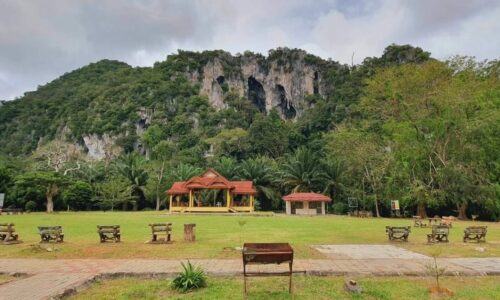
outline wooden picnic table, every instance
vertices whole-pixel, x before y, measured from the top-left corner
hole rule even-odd
[[[245,295],[247,292],[247,277],[256,276],[289,276],[289,294],[292,290],[293,258],[294,254],[293,248],[287,243],[244,243],[242,253],[243,263],[244,287]],[[283,272],[247,272],[246,265],[255,264],[280,264],[283,263],[289,263],[289,271]]]

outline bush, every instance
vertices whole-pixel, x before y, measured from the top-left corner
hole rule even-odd
[[[172,287],[178,291],[185,292],[196,289],[201,288],[206,286],[206,274],[204,270],[200,267],[195,267],[191,264],[189,260],[188,260],[187,264],[181,263],[183,270],[172,282]]]
[[[35,201],[29,200],[31,201],[26,202],[25,206],[25,210],[28,211],[35,211],[37,208],[37,203]]]
[[[337,202],[332,205],[332,210],[334,214],[346,214],[348,212],[348,208],[346,204],[341,202]]]

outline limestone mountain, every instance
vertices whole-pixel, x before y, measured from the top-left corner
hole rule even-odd
[[[296,132],[301,138],[286,137],[290,143],[306,143],[308,138],[342,120],[349,114],[349,105],[357,101],[363,80],[372,73],[375,67],[393,63],[420,62],[429,59],[429,54],[417,47],[390,45],[381,58],[368,58],[361,66],[350,66],[323,59],[298,49],[281,48],[270,50],[267,56],[250,52],[234,55],[220,50],[199,52],[179,51],[164,61],[155,63],[153,67],[132,67],[120,61],[102,60],[65,74],[51,82],[13,101],[4,101],[0,108],[0,152],[10,155],[27,155],[56,139],[78,147],[90,156],[99,159],[116,156],[121,152],[134,150],[147,154],[162,141],[166,141],[170,150],[185,156],[202,156],[214,145],[206,141],[212,141],[225,130],[238,129],[244,139],[248,139],[255,127],[275,115],[282,124],[280,128],[297,124],[293,130],[283,129],[289,133]]]

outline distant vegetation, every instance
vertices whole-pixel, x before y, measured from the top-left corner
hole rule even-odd
[[[250,57],[260,60],[262,68],[267,69],[271,60],[288,67],[302,50],[282,48],[271,50],[267,58],[250,52],[235,57],[223,51],[188,52],[183,50],[150,68],[133,68],[122,62],[103,60],[66,74],[35,91],[0,106],[0,175],[0,192],[6,191],[6,204],[33,210],[45,210],[52,200],[56,209],[86,210],[91,209],[144,209],[165,207],[164,192],[173,181],[186,179],[212,166],[229,178],[253,180],[257,187],[259,207],[265,210],[282,210],[280,195],[294,191],[312,191],[326,193],[335,199],[329,211],[346,213],[348,197],[358,197],[361,207],[380,215],[390,215],[390,200],[398,199],[408,214],[453,214],[464,218],[474,214],[483,219],[496,220],[500,218],[500,70],[498,61],[478,62],[468,57],[455,57],[445,62],[432,59],[429,53],[411,46],[390,45],[380,58],[367,58],[361,65],[349,66],[305,54],[305,62],[320,70],[323,95],[316,94],[305,97],[309,107],[296,122],[282,120],[277,112],[263,113],[247,99],[225,90],[226,108],[216,111],[210,105],[207,98],[198,95],[199,87],[186,78],[186,71],[199,70],[215,56],[221,60],[226,76],[240,76],[240,60]],[[88,159],[75,145],[82,144],[82,137],[89,134],[117,136],[116,144],[122,151],[121,157],[94,161]],[[135,134],[141,108],[153,112],[152,122],[142,135]]]

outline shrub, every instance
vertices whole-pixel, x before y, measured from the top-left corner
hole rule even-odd
[[[201,288],[206,286],[206,274],[204,270],[200,267],[196,267],[191,264],[189,260],[188,260],[187,264],[181,263],[183,270],[172,282],[172,287],[178,291],[185,292],[196,289]]]
[[[345,214],[348,212],[348,208],[346,204],[341,202],[337,202],[332,205],[332,207],[333,213],[336,214],[340,215]]]
[[[37,203],[35,201],[29,200],[31,201],[26,202],[25,206],[25,210],[28,211],[35,211],[37,208]]]

